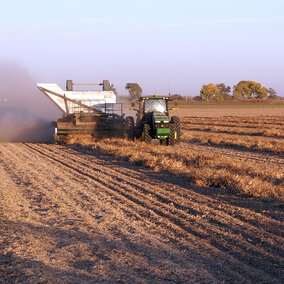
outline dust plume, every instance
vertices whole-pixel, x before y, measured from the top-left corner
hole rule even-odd
[[[51,142],[54,128],[51,122],[59,117],[60,115],[56,108],[37,88],[35,80],[31,76],[25,69],[25,68],[14,62],[0,62],[0,142],[6,141],[9,142]]]

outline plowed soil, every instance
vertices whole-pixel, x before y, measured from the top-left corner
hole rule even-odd
[[[247,283],[283,283],[283,246],[283,204],[235,195],[223,189],[194,187],[185,179],[172,176],[103,155],[99,152],[80,147],[47,144],[11,143],[1,143],[0,151],[0,283],[156,283]],[[262,159],[265,163],[266,157],[255,154],[250,159]],[[274,155],[269,162],[274,163]],[[244,159],[246,154],[239,153]]]

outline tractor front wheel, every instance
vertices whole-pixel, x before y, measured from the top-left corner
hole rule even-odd
[[[171,122],[174,124],[175,128],[175,136],[174,134],[175,138],[174,136],[175,140],[175,144],[178,144],[180,141],[181,136],[180,123],[180,118],[178,116],[174,116],[171,118]]]
[[[174,123],[170,123],[170,133],[168,137],[168,145],[172,146],[176,144],[176,138],[175,140],[176,132],[175,125]]]

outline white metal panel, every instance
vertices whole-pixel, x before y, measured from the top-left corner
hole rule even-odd
[[[74,113],[78,109],[84,112],[89,112],[95,105],[107,103],[116,103],[116,95],[111,91],[63,91],[57,84],[47,83],[38,83],[37,85],[40,90],[62,111],[65,113]],[[83,104],[89,107],[89,108],[82,107]],[[64,97],[71,100],[65,101]]]

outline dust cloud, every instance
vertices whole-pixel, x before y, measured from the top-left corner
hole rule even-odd
[[[54,105],[37,89],[36,82],[24,67],[14,62],[0,62],[0,142],[51,142],[53,138],[54,125],[53,125],[52,121],[61,115]]]

